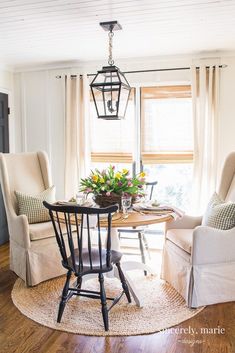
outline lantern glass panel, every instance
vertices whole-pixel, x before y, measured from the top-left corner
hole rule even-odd
[[[116,84],[120,83],[120,80],[118,75],[117,70],[114,71],[110,70],[112,71],[107,71],[103,74],[104,78],[104,82],[109,83]]]
[[[105,88],[104,93],[105,107],[106,113],[105,115],[114,117],[118,115],[119,103],[119,93],[120,85],[117,85],[113,86],[109,86]]]
[[[119,114],[120,118],[124,118],[127,106],[129,96],[130,92],[130,89],[125,86],[121,86],[120,98],[119,107]]]
[[[91,84],[97,86],[98,89],[99,85],[101,89],[103,88],[103,84],[113,83],[116,84],[120,83],[120,79],[118,75],[117,70],[111,68],[113,67],[104,67],[102,71],[98,72],[98,73],[95,79]]]
[[[91,88],[92,92],[94,97],[93,97],[96,109],[97,115],[99,116],[103,116],[105,115],[105,111],[103,101],[103,95],[102,90],[101,90],[97,88]]]

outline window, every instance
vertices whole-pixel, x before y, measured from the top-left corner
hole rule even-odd
[[[143,168],[151,179],[158,180],[158,185],[155,197],[160,201],[170,203],[184,209],[189,205],[191,189],[193,150],[192,102],[191,101],[191,87],[187,85],[182,85],[178,86],[170,86],[146,87],[141,89],[141,156]]]
[[[193,136],[191,90],[191,86],[187,85],[173,85],[171,86],[145,87],[132,89],[130,101],[129,101],[125,120],[115,121],[109,121],[97,119],[93,101],[91,101],[91,154],[92,168],[97,168],[102,169],[107,167],[110,163],[115,165],[117,169],[127,168],[131,170],[137,155],[137,160],[141,161],[142,165],[137,166],[137,170],[143,169],[147,174],[149,179],[158,181],[154,198],[160,201],[173,204],[185,210],[189,204],[191,190],[193,151]],[[140,96],[139,101],[135,105],[136,98]],[[141,131],[141,136],[138,136],[138,131]],[[136,110],[140,107],[139,111]]]

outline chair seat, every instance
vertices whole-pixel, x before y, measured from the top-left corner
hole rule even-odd
[[[91,249],[91,255],[93,270],[100,270],[100,262],[99,251],[100,250],[92,248],[94,249]],[[85,270],[90,270],[90,262],[89,253],[88,249],[83,249],[82,254],[83,268],[83,272],[87,271]],[[120,262],[122,255],[122,253],[117,251],[111,250],[111,263],[114,264]],[[102,266],[104,270],[106,266],[106,250],[102,250]],[[79,253],[78,249],[75,249],[75,264],[79,266]],[[68,263],[72,268],[72,262],[71,255],[68,259]]]
[[[194,229],[171,229],[167,231],[166,238],[179,247],[188,253],[191,254],[192,244],[192,238]]]

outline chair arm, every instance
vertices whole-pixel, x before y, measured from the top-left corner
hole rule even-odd
[[[8,223],[10,238],[11,239],[15,242],[22,247],[26,249],[30,248],[29,226],[27,217],[25,215],[21,215],[17,216],[16,214],[12,215],[11,214],[10,221]]]
[[[214,228],[206,226],[199,226],[195,228],[193,233],[192,256],[192,265],[212,264],[228,262],[235,261],[235,228],[228,230],[221,230]]]
[[[165,227],[165,231],[169,230],[170,229],[193,229],[201,224],[202,218],[202,216],[197,216],[197,217],[185,215],[182,216],[184,217],[178,218],[175,220],[173,220],[166,222]]]

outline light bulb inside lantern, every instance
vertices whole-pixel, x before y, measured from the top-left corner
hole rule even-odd
[[[113,113],[117,111],[117,103],[119,102],[115,102],[115,104],[112,100],[108,100],[107,103],[107,107],[110,113]]]

